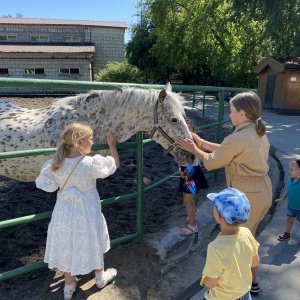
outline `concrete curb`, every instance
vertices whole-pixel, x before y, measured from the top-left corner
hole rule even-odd
[[[189,254],[197,249],[204,240],[208,238],[217,225],[212,214],[213,207],[213,203],[210,201],[206,201],[197,208],[199,212],[196,217],[196,221],[198,226],[198,232],[189,236],[181,236],[180,232],[182,228],[176,227],[158,233],[145,235],[144,242],[147,247],[151,253],[158,256],[160,260],[163,264],[167,264],[177,263],[185,259]]]

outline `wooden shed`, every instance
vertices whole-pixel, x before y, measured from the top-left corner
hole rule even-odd
[[[258,88],[258,92],[264,108],[271,108],[287,112],[300,112],[300,57],[292,60],[286,60],[282,58],[265,57],[258,65],[254,67],[253,71],[259,74]]]

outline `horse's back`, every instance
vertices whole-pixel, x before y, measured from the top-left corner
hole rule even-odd
[[[20,106],[6,100],[0,99],[0,117],[4,117],[8,114],[15,113],[22,113],[22,114],[30,110],[30,109],[23,107]]]

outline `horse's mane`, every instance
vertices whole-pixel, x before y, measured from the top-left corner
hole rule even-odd
[[[159,90],[150,89],[146,89],[132,88],[125,87],[120,90],[106,91],[93,91],[86,93],[81,94],[74,96],[64,98],[55,103],[55,105],[64,106],[78,107],[78,106],[82,107],[85,103],[87,104],[90,102],[97,101],[97,105],[104,108],[109,111],[116,108],[121,108],[124,112],[126,109],[133,110],[137,109],[142,111],[145,110],[153,109],[156,102],[158,100]],[[172,101],[167,101],[164,105],[168,106],[176,113],[180,114],[185,115],[184,109],[182,103],[183,98],[179,94],[167,92],[168,96],[172,98]]]

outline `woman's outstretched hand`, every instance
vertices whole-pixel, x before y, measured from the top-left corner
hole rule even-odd
[[[193,152],[196,146],[193,140],[186,138],[185,139],[180,137],[177,137],[176,140],[176,144],[181,148],[187,151],[192,152]]]

